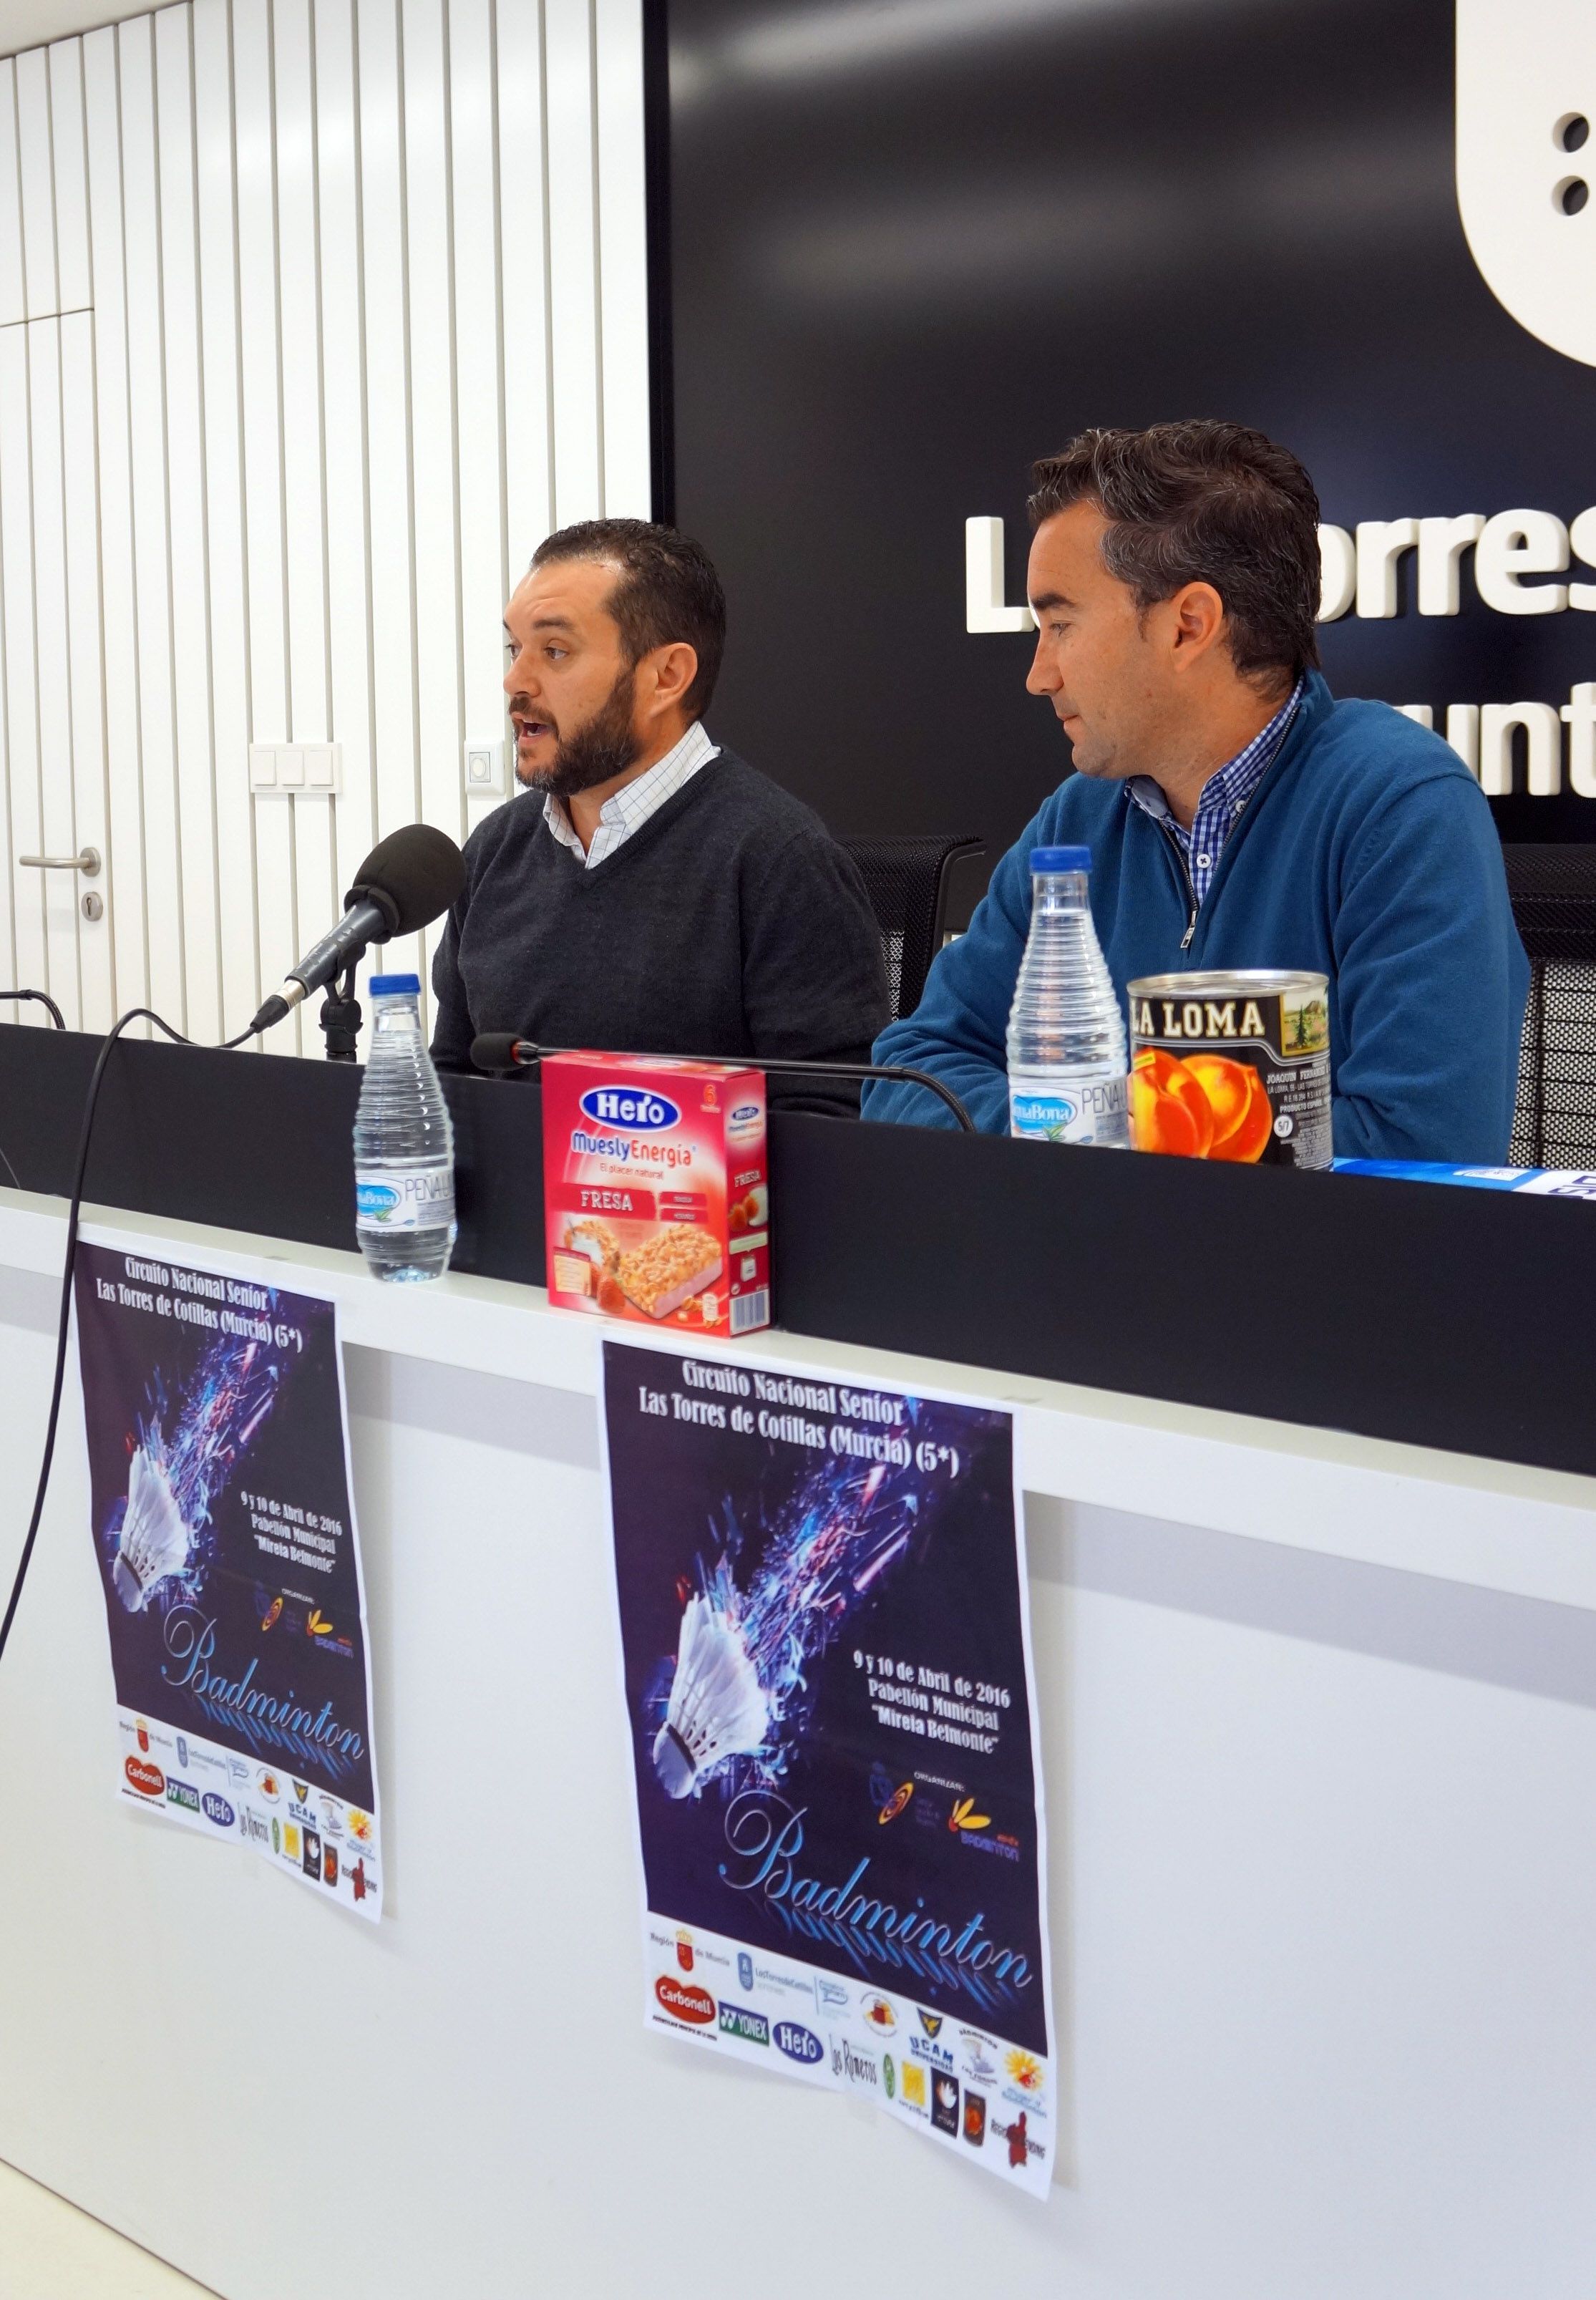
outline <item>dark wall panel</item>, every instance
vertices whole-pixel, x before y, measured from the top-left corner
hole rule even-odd
[[[1596,498],[1596,372],[1534,340],[1496,302],[1469,257],[1454,196],[1452,0],[669,0],[671,388],[676,517],[711,548],[727,580],[734,629],[713,729],[851,832],[971,827],[1006,845],[1068,764],[1050,710],[1023,694],[1028,639],[964,629],[963,521],[987,512],[1006,519],[1010,600],[1022,597],[1027,467],[1080,428],[1204,413],[1255,422],[1303,455],[1333,523],[1536,507],[1568,519]],[[1573,681],[1596,677],[1596,623],[1582,613],[1505,618],[1478,603],[1467,573],[1459,617],[1340,621],[1321,630],[1327,674],[1338,693],[1432,704],[1567,700]],[[1596,838],[1596,803],[1563,794],[1496,803],[1506,838]]]

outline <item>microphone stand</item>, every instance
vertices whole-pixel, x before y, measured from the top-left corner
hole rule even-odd
[[[319,1012],[319,1022],[326,1038],[325,1059],[353,1064],[356,1062],[358,1040],[362,1021],[362,1008],[354,995],[357,968],[365,953],[363,946],[352,953],[341,978],[329,987]]]

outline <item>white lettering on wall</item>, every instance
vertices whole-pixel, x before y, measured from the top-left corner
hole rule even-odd
[[[1559,612],[1567,605],[1567,586],[1561,584],[1525,587],[1524,575],[1565,570],[1568,564],[1569,535],[1562,521],[1550,512],[1525,509],[1499,514],[1486,522],[1475,549],[1475,578],[1481,598],[1497,612],[1516,616]]]
[[[1577,796],[1596,798],[1596,680],[1575,684],[1568,703],[1559,707],[1532,700],[1500,704],[1452,704],[1446,708],[1443,736],[1490,796],[1508,796],[1520,787],[1531,796],[1555,796],[1563,787],[1562,725],[1567,725],[1567,787]],[[1434,731],[1436,713],[1430,704],[1398,705],[1401,712]]]
[[[1004,603],[1004,521],[999,517],[973,517],[966,520],[966,629],[972,633],[1024,630],[1035,628],[1029,604],[1009,605]]]
[[[1573,686],[1569,704],[1563,706],[1559,715],[1568,725],[1568,781],[1575,795],[1584,797],[1596,797],[1596,682],[1584,681]]]
[[[1475,588],[1483,603],[1496,612],[1517,616],[1596,611],[1596,582],[1531,580],[1566,572],[1572,558],[1596,571],[1596,508],[1593,504],[1566,525],[1556,514],[1535,509],[1359,522],[1355,535],[1333,524],[1320,526],[1321,623],[1338,620],[1354,607],[1359,619],[1392,620],[1401,611],[1402,562],[1415,554],[1414,598],[1419,615],[1449,617],[1460,612],[1462,562],[1472,551]],[[1596,684],[1595,680],[1575,684],[1568,703],[1451,704],[1445,708],[1444,738],[1491,797],[1510,796],[1517,783],[1532,796],[1555,796],[1563,787],[1563,725],[1567,725],[1567,787],[1577,796],[1596,799]],[[972,633],[1030,630],[1035,622],[1028,605],[1006,604],[1004,594],[1004,522],[990,515],[966,520],[966,628]],[[1435,706],[1414,703],[1398,707],[1426,729],[1435,729]]]
[[[1513,729],[1523,728],[1526,738],[1528,790],[1531,796],[1554,796],[1560,787],[1560,727],[1558,711],[1551,705],[1535,701],[1508,704],[1486,704],[1481,708],[1479,739],[1479,780],[1487,796],[1509,796],[1513,788]]]
[[[1461,610],[1461,562],[1472,550],[1475,588],[1483,602],[1496,612],[1517,616],[1550,614],[1568,609],[1596,613],[1596,582],[1530,582],[1525,578],[1564,572],[1574,557],[1596,570],[1596,505],[1581,512],[1568,527],[1556,514],[1526,507],[1500,512],[1359,521],[1355,535],[1330,523],[1320,526],[1321,592],[1318,621],[1337,621],[1355,606],[1359,619],[1391,620],[1401,612],[1401,571],[1408,553],[1417,556],[1416,605],[1422,616],[1452,616]],[[984,515],[966,520],[966,628],[971,633],[1030,630],[1035,621],[1027,604],[1006,604],[1004,594],[1004,521]]]
[[[1419,521],[1410,517],[1393,521],[1359,522],[1356,531],[1357,578],[1355,597],[1359,619],[1387,619],[1398,613],[1398,564],[1402,557],[1418,540]]]
[[[1451,616],[1461,611],[1461,563],[1472,550],[1475,588],[1484,604],[1496,612],[1522,617],[1575,610],[1596,612],[1596,583],[1527,581],[1525,578],[1561,573],[1569,567],[1571,552],[1588,565],[1596,566],[1596,510],[1595,506],[1581,512],[1568,528],[1551,512],[1528,508],[1507,511],[1488,518],[1483,513],[1360,521],[1353,537],[1342,529],[1322,525],[1319,535],[1323,575],[1319,621],[1336,621],[1355,605],[1359,619],[1389,619],[1400,614],[1401,563],[1410,551],[1417,554],[1415,604],[1422,616]]]
[[[1486,523],[1484,514],[1471,513],[1453,518],[1424,518],[1417,524],[1417,612],[1427,616],[1451,616],[1459,612],[1460,563],[1464,550],[1477,544]]]
[[[1318,530],[1321,568],[1321,595],[1318,621],[1328,621],[1339,619],[1353,604],[1358,581],[1358,552],[1352,538],[1344,529],[1322,524]]]

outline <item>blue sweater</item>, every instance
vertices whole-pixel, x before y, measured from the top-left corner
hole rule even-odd
[[[1280,751],[1229,837],[1185,951],[1192,901],[1182,862],[1171,838],[1113,781],[1071,776],[1000,862],[968,933],[937,956],[917,1012],[891,1024],[876,1044],[874,1060],[928,1069],[959,1093],[983,1131],[1007,1131],[1004,1031],[1030,921],[1029,851],[1035,845],[1085,844],[1092,848],[1091,908],[1120,999],[1132,979],[1166,971],[1263,967],[1314,970],[1329,977],[1334,1153],[1341,1156],[1500,1163],[1509,1139],[1528,967],[1511,915],[1498,837],[1484,797],[1449,745],[1386,705],[1334,699],[1315,673]],[[868,1087],[862,1111],[868,1120],[949,1126],[952,1115],[922,1088],[877,1082]]]

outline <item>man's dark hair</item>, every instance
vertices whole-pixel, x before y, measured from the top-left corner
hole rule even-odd
[[[1109,523],[1101,554],[1109,572],[1129,588],[1143,611],[1193,580],[1211,583],[1224,604],[1229,647],[1239,675],[1265,687],[1282,672],[1293,679],[1319,661],[1316,628],[1321,587],[1318,495],[1306,470],[1294,455],[1255,429],[1230,422],[1196,420],[1160,424],[1140,431],[1092,429],[1080,433],[1060,454],[1035,462],[1028,509],[1033,529],[1079,500],[1094,502]]]
[[[557,561],[583,560],[615,565],[620,571],[606,605],[619,627],[628,665],[635,666],[647,652],[676,641],[692,645],[697,656],[697,672],[682,702],[689,719],[701,718],[709,707],[721,663],[726,629],[725,596],[714,565],[700,545],[671,527],[631,518],[581,521],[553,533],[539,545],[530,564],[535,568]]]

